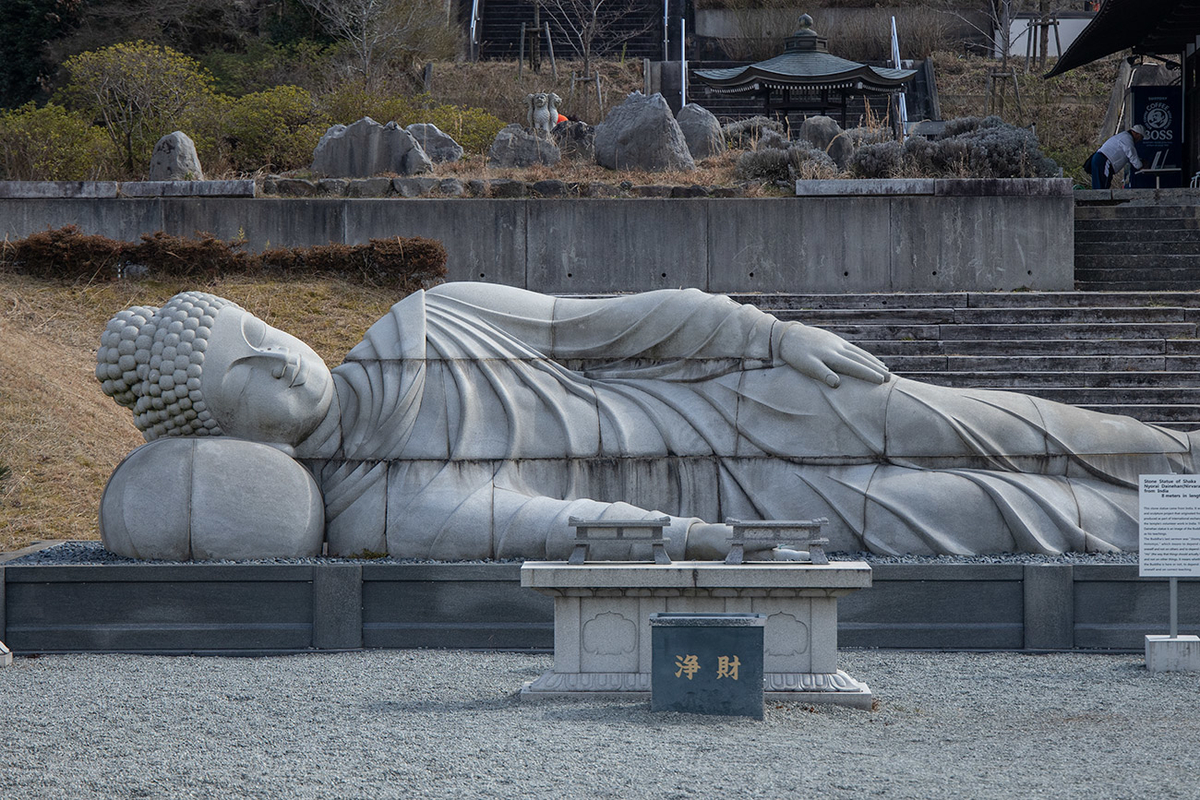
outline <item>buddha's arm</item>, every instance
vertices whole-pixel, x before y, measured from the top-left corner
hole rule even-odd
[[[657,361],[738,359],[744,367],[790,365],[807,376],[837,386],[842,374],[878,383],[887,380],[887,368],[871,355],[831,333],[794,322],[782,321],[752,306],[735,303],[728,298],[695,290],[665,290],[608,298],[557,298],[511,287],[469,283],[452,283],[432,289],[429,296],[447,301],[462,314],[471,315],[510,334],[551,358],[614,362],[633,358]]]

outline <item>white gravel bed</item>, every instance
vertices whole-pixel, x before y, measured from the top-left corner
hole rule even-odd
[[[447,563],[386,557],[369,561],[331,557],[285,559],[281,558],[240,561],[219,560],[203,562],[149,561],[124,557],[108,552],[99,541],[69,541],[53,545],[6,562],[9,566],[110,564],[114,565],[212,563],[221,564],[244,563],[267,564],[369,563]],[[885,555],[866,552],[830,552],[828,557],[837,561],[860,560],[875,564],[1138,564],[1137,552],[1101,553],[1066,553],[1053,555],[1028,553],[1006,553],[965,556],[943,555],[934,556],[912,555]],[[477,560],[453,563],[521,563],[522,559],[501,559],[497,560]]]
[[[255,798],[894,798],[1192,798],[1200,796],[1195,768],[1200,750],[1196,673],[1147,673],[1140,655],[843,651],[840,666],[870,684],[879,701],[875,711],[769,703],[764,720],[649,712],[648,702],[521,702],[513,693],[552,664],[548,655],[451,651],[370,651],[268,658],[171,657],[77,655],[18,658],[0,673],[0,796],[42,798],[240,797]]]

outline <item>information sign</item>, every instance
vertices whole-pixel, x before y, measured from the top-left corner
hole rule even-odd
[[[1200,577],[1200,475],[1141,475],[1139,491],[1140,535],[1139,574],[1143,577]]]

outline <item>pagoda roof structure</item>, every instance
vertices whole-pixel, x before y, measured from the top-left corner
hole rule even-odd
[[[916,71],[870,66],[831,55],[827,47],[828,40],[812,29],[812,18],[806,13],[799,18],[799,29],[786,40],[785,52],[773,58],[746,66],[722,69],[698,70],[695,75],[713,91],[720,93],[751,92],[779,89],[863,91],[873,93],[888,94],[903,90],[903,85],[912,79]]]

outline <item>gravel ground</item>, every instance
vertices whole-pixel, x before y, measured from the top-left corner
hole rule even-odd
[[[1024,553],[1007,553],[966,556],[941,555],[937,556],[907,555],[888,556],[864,552],[830,552],[829,557],[835,561],[862,560],[874,564],[1071,564],[1138,564],[1138,553],[1066,553],[1055,555]],[[180,564],[201,562],[151,561],[123,557],[107,551],[99,541],[68,541],[49,546],[6,562],[8,566],[106,564],[123,565],[146,564]],[[241,562],[219,560],[202,563],[310,564],[315,563],[364,563],[361,559],[323,557],[287,559],[278,558]],[[370,563],[437,563],[416,559],[400,559],[385,556]],[[499,560],[476,560],[465,563],[520,563],[522,559],[503,559]]]
[[[841,667],[870,684],[879,701],[875,712],[771,703],[762,721],[653,712],[643,702],[520,702],[513,692],[551,666],[547,655],[450,651],[370,651],[268,658],[168,657],[81,655],[18,658],[0,673],[0,796],[45,798],[134,797],[365,798],[805,797],[838,798],[1200,798],[1196,774],[1200,736],[1196,705],[1200,676],[1183,673],[1148,674],[1139,655],[842,651]]]

